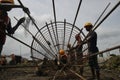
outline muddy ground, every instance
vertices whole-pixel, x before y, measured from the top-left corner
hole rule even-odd
[[[55,65],[54,65],[52,60],[52,63],[48,61],[44,67],[47,65],[47,67],[46,68],[42,68],[42,70],[45,74],[41,76],[37,76],[36,73],[36,67],[34,66],[26,65],[28,66],[24,65],[21,65],[25,67],[15,67],[17,68],[13,67],[5,68],[1,70],[0,71],[0,80],[81,80],[78,76],[71,72],[70,69],[72,69],[74,71],[79,71],[79,68],[75,69],[73,68],[67,67],[67,70],[66,68],[61,72],[59,72]],[[100,66],[100,72],[101,80],[120,80],[120,56],[114,56],[112,57],[107,61],[105,63],[99,64]],[[87,80],[92,77],[89,66],[85,66],[87,67],[84,67],[84,72],[83,77]],[[56,72],[56,71],[58,71],[57,75]],[[55,73],[56,75],[54,78]],[[20,64],[19,66],[21,66]]]
[[[34,73],[36,73],[36,68],[34,67],[27,67],[25,68],[11,68],[0,71],[0,80],[53,80],[53,76],[55,75],[51,76],[38,76]],[[101,70],[101,80],[120,80],[120,73],[117,73],[111,70]],[[80,80],[77,76],[69,72],[68,74],[66,70],[65,73],[66,71],[66,75],[62,76],[59,75],[59,78],[55,79],[56,80]],[[90,72],[89,68],[86,70],[84,70],[84,78],[87,79],[88,79],[92,76]],[[51,71],[48,73],[56,73],[52,71]]]

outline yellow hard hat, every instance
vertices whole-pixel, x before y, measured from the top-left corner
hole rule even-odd
[[[92,23],[88,22],[86,22],[84,26],[85,28],[88,27],[93,27]]]
[[[65,53],[65,51],[61,49],[59,52],[60,55],[64,55]]]
[[[6,3],[14,5],[12,4],[14,4],[14,0],[0,0],[0,3]]]

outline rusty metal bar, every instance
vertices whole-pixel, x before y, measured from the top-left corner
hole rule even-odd
[[[52,41],[53,45],[55,45],[54,41],[53,40],[50,30],[48,26],[47,21],[46,24],[50,37]],[[50,45],[49,45],[51,50],[54,52],[54,55],[55,53],[53,49],[52,49]]]
[[[73,27],[72,27],[71,31],[68,42],[69,44],[70,41],[73,30],[73,29],[75,25],[76,21],[80,8],[82,1],[83,0],[80,0],[77,10],[75,18],[73,23]]]
[[[45,55],[41,52],[35,49],[22,41],[14,37],[7,33],[5,34],[19,42],[32,49],[44,56],[48,58],[49,60],[50,58],[49,57]]]
[[[55,39],[56,45],[57,43],[58,45],[56,36],[55,32],[54,27],[52,23],[52,22],[51,20],[51,25],[52,29]],[[57,49],[56,48],[56,50],[57,50]],[[59,49],[58,48],[58,50],[59,50]]]
[[[120,45],[116,46],[110,48],[96,53],[91,55],[89,55],[84,58],[86,58],[96,55],[102,54],[109,51],[113,50],[118,49],[120,48]]]
[[[105,19],[117,8],[120,4],[120,0],[108,13],[98,24],[98,25],[91,30],[85,37],[83,41],[80,46],[84,43],[92,32],[98,28],[103,21],[105,21]]]
[[[120,4],[120,0],[108,13],[98,24],[94,29],[93,27],[93,31],[100,26],[103,21],[104,23],[104,20],[116,9]]]
[[[55,4],[54,0],[52,0],[53,6],[53,10],[54,16],[55,26],[57,39],[57,44],[59,44],[58,33],[57,28],[56,17]],[[58,51],[60,49],[58,45]]]
[[[106,7],[97,20],[94,24],[93,26],[95,26],[100,19],[103,15],[107,9],[110,5],[111,4],[110,1]],[[85,48],[87,49],[83,50],[83,52],[87,50],[89,48]],[[82,31],[83,36],[85,37],[84,33]]]
[[[19,0],[18,1],[23,8],[23,10],[28,16],[31,20],[32,22],[35,26],[44,39],[46,42],[47,44],[47,40],[46,39],[40,30],[35,22],[28,11],[27,13],[24,8],[25,8],[21,1]],[[49,46],[49,45],[48,44],[48,46]]]
[[[52,58],[52,56],[55,57],[55,55],[53,55],[51,51],[46,48],[38,39],[37,41],[35,37],[35,41],[47,52]]]
[[[66,26],[66,19],[64,19],[64,36],[62,49],[64,49],[65,42],[65,38]]]
[[[109,1],[109,3],[101,14],[97,20],[94,24],[93,26],[95,26],[100,19],[103,15],[107,9],[110,5],[111,3]]]
[[[42,43],[40,43],[38,39],[27,29],[26,29],[24,25],[22,25],[26,31],[30,34],[37,43],[48,53],[49,53],[49,51]],[[18,21],[18,20],[15,16],[14,18]],[[51,52],[52,56],[53,54]],[[50,55],[50,54],[49,54],[49,55]]]

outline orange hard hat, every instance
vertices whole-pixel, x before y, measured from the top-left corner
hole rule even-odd
[[[84,28],[89,27],[93,27],[92,23],[88,22],[86,22],[84,26]]]
[[[65,53],[65,51],[61,49],[59,52],[60,55],[64,55]]]

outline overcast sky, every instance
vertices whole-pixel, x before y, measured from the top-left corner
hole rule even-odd
[[[100,50],[103,50],[120,44],[120,6],[104,21],[96,31],[98,34],[98,46]],[[83,0],[82,3],[77,19],[76,23],[75,25],[80,28],[82,28],[83,27],[85,22],[90,22],[94,24],[102,12],[108,4],[110,1],[111,3],[105,14],[111,10],[112,8],[119,0]],[[30,12],[31,12],[31,16],[33,16],[39,26],[39,28],[43,27],[45,24],[45,22],[51,22],[49,21],[54,19],[53,15],[52,0],[21,0],[24,5],[29,8]],[[56,12],[57,21],[63,21],[65,18],[69,23],[73,23],[77,9],[78,5],[80,0],[55,0]],[[2,52],[4,54],[9,54],[14,53],[18,55],[20,55],[20,54],[25,57],[29,57],[30,55],[30,49],[26,47],[25,46],[9,37],[8,36]],[[25,35],[25,32],[23,28],[21,27],[20,26],[13,36],[17,37],[18,38],[28,44],[31,45],[32,38],[31,37],[29,34]],[[18,18],[20,18],[27,15],[22,11],[22,9],[17,8],[19,9],[13,9],[8,13],[11,19],[13,27],[16,23],[14,16]],[[30,26],[30,31],[34,33],[33,34],[37,33],[34,26]],[[15,0],[15,4],[20,4],[16,1],[18,0]],[[86,33],[85,29],[84,31],[83,29],[84,33]],[[104,14],[103,18],[105,16]]]

